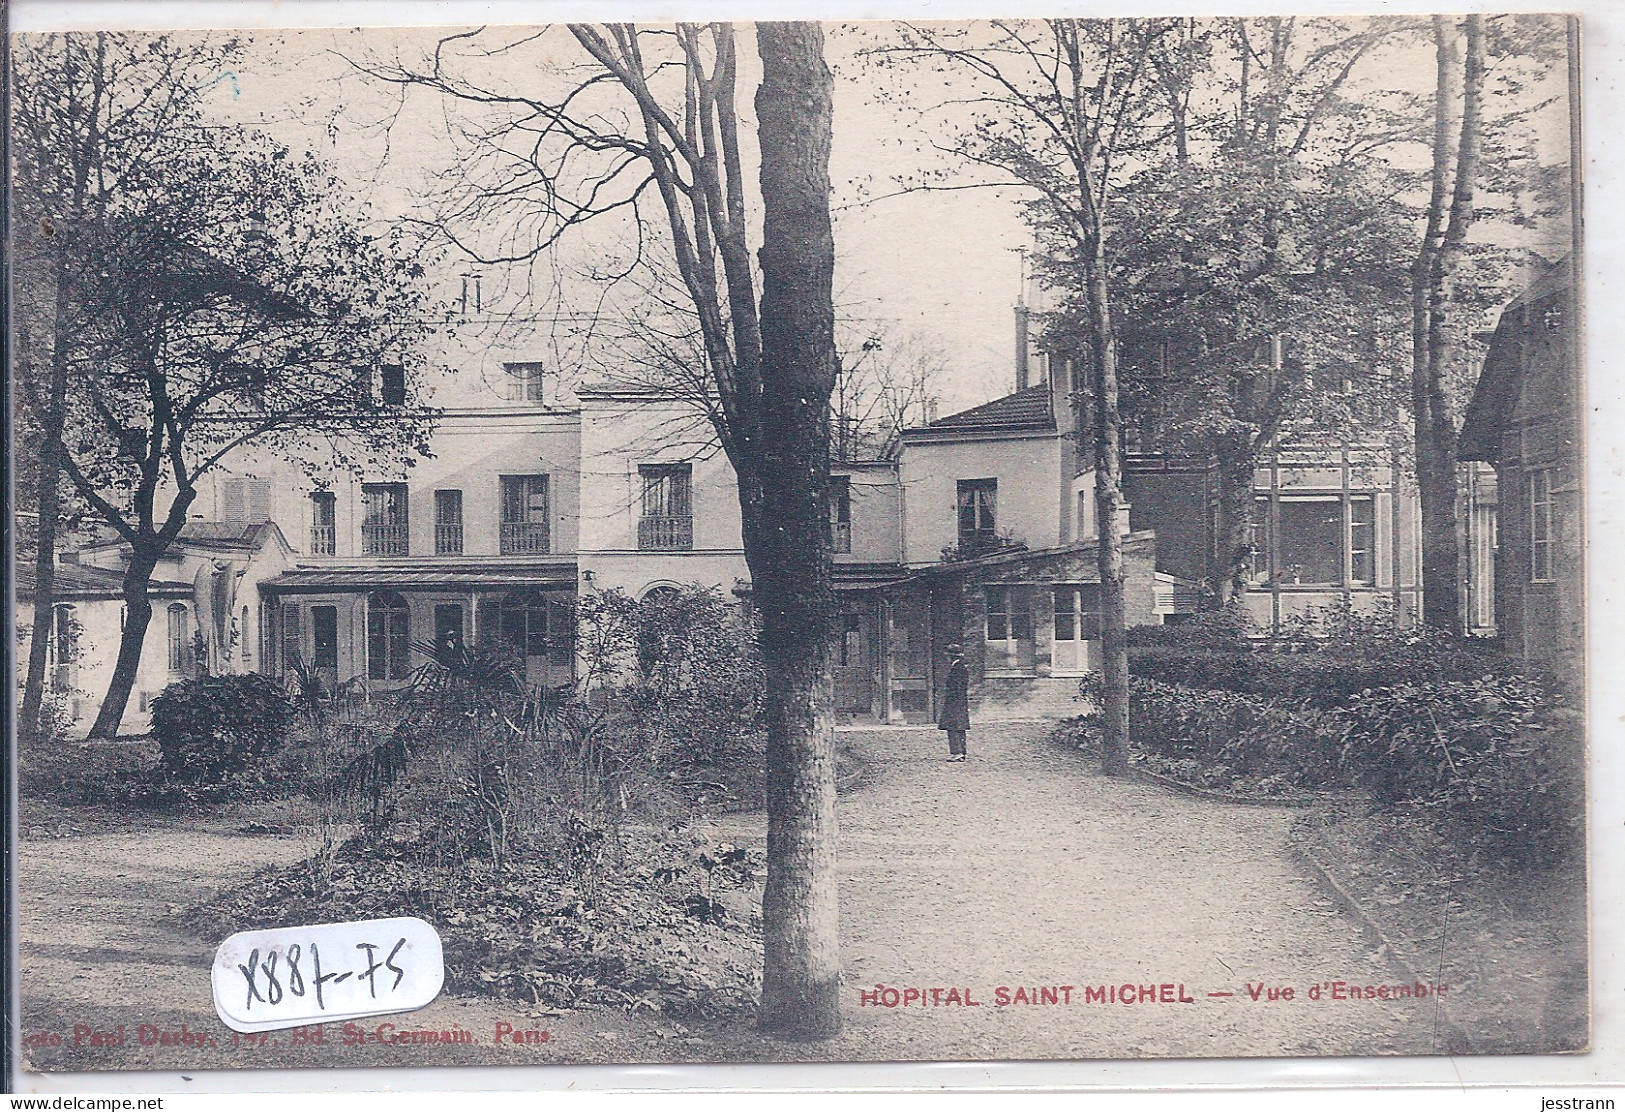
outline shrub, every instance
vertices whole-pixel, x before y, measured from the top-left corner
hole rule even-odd
[[[1579,847],[1584,807],[1583,735],[1577,714],[1552,705],[1543,686],[1523,678],[1486,678],[1465,681],[1397,685],[1357,695],[1339,713],[1346,723],[1343,760],[1352,781],[1369,789],[1381,803],[1419,803],[1432,810],[1466,848],[1486,855],[1498,863],[1522,867],[1550,867]]]
[[[283,688],[270,678],[257,674],[201,676],[172,683],[152,701],[152,733],[160,748],[160,766],[168,778],[187,784],[220,784],[232,778],[261,776],[269,758],[280,746],[293,719],[293,708]]]
[[[1263,780],[1309,792],[1339,787],[1342,735],[1336,718],[1314,708],[1232,691],[1202,689],[1136,678],[1130,682],[1130,741],[1139,752],[1176,762],[1191,762],[1202,771],[1200,779],[1210,783]]]
[[[1127,631],[1127,644],[1132,647],[1153,647],[1218,650],[1237,652],[1246,650],[1249,638],[1258,637],[1262,632],[1242,605],[1232,605],[1219,610],[1200,612],[1181,622],[1158,625],[1135,626]]]
[[[1267,651],[1272,646],[1260,645],[1249,651],[1180,646],[1141,647],[1130,653],[1131,675],[1158,682],[1307,701],[1328,708],[1366,691],[1406,683],[1426,683],[1485,678],[1507,679],[1520,674],[1519,665],[1486,646],[1426,629],[1398,635],[1360,635],[1328,639],[1319,643],[1296,641],[1279,644],[1302,651]]]
[[[656,755],[679,765],[714,766],[751,760],[764,749],[760,722],[763,682],[753,629],[715,588],[692,587],[642,601],[638,612],[639,678],[631,693],[641,725],[651,734]]]

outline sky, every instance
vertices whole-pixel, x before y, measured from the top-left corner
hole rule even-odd
[[[838,313],[848,328],[919,339],[942,351],[949,372],[941,385],[944,413],[996,397],[1013,389],[1014,305],[1020,289],[1021,250],[1031,242],[1011,188],[893,195],[893,179],[918,163],[918,136],[909,132],[910,115],[877,98],[854,53],[870,36],[831,31],[829,57],[837,76],[835,141],[831,170],[836,240]],[[451,130],[466,119],[436,94],[414,90],[402,109],[395,90],[357,74],[348,59],[421,56],[445,31],[365,29],[257,33],[245,59],[212,90],[211,111],[260,126],[297,149],[309,148],[336,167],[352,192],[369,203],[380,219],[415,210],[435,171],[456,160]],[[478,272],[485,310],[539,318],[538,331],[552,331],[547,318],[589,313],[600,291],[568,278],[557,283],[544,265],[529,282],[522,267],[476,266],[452,257],[441,270],[444,296],[460,299],[463,273]],[[572,343],[507,328],[495,340],[487,330],[469,335],[468,350],[457,354],[465,387],[491,382],[502,358],[572,359]],[[539,67],[576,56],[575,42],[560,27],[523,59],[491,66],[520,88],[558,88],[564,79]],[[616,251],[630,236],[625,221],[609,219],[577,229],[559,255],[566,267]],[[739,82],[745,112],[757,79],[747,58]],[[485,36],[490,43],[520,36],[508,29]],[[436,399],[450,405],[465,391],[453,388]],[[743,120],[746,145],[754,144],[749,116]]]
[[[830,25],[827,52],[835,76],[836,120],[831,171],[835,217],[838,313],[851,333],[886,332],[940,351],[947,372],[938,385],[944,414],[1001,395],[1013,387],[1014,325],[1012,307],[1021,289],[1021,252],[1033,242],[1021,218],[1022,192],[1010,187],[898,193],[897,184],[927,164],[948,169],[945,185],[985,184],[990,179],[949,163],[930,146],[947,138],[940,114],[919,114],[913,107],[958,94],[963,86],[929,70],[879,76],[860,53],[884,35],[883,25]],[[465,109],[421,89],[400,100],[396,90],[355,72],[356,60],[422,57],[449,29],[365,28],[254,31],[245,57],[212,88],[210,111],[264,128],[296,149],[310,149],[326,159],[381,222],[419,211],[434,174],[459,158],[452,134],[468,120]],[[500,332],[461,325],[459,341],[448,356],[460,373],[435,399],[443,405],[473,398],[500,379],[505,359],[537,359],[569,369],[581,362],[577,318],[591,312],[603,290],[567,273],[620,252],[631,235],[626,221],[612,218],[584,226],[538,270],[473,265],[451,257],[437,270],[442,295],[457,299],[465,274],[478,271],[485,318],[498,315],[510,323]],[[477,63],[486,86],[547,91],[565,87],[582,52],[561,26],[514,54]],[[1365,65],[1354,80],[1372,87],[1426,92],[1432,77],[1432,52],[1423,46],[1388,50]],[[753,145],[749,100],[756,81],[748,31],[742,33],[741,101],[747,148]],[[480,43],[510,41],[529,33],[507,27],[487,32]],[[352,4],[340,11],[378,13],[376,5]],[[437,10],[449,14],[489,5],[452,5]],[[584,369],[565,377],[594,378]]]

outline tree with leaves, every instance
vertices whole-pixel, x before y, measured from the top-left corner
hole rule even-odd
[[[946,68],[972,82],[972,90],[955,96],[957,122],[949,147],[960,158],[1030,192],[1030,219],[1053,233],[1052,245],[1076,280],[1076,332],[1054,346],[1076,352],[1088,382],[1101,607],[1103,768],[1111,776],[1127,772],[1128,725],[1125,580],[1119,516],[1122,505],[1118,334],[1113,273],[1113,209],[1140,159],[1166,142],[1165,98],[1155,94],[1158,61],[1189,45],[1181,21],[1153,19],[1051,19],[943,27],[911,26],[901,29],[900,42],[871,52],[877,58]]]
[[[1433,93],[1419,108],[1427,144],[1427,166],[1416,185],[1428,197],[1416,220],[1421,229],[1410,269],[1410,399],[1415,463],[1421,511],[1423,618],[1430,625],[1461,632],[1458,480],[1455,454],[1459,423],[1485,350],[1473,334],[1482,329],[1485,313],[1511,296],[1516,274],[1533,254],[1519,239],[1539,241],[1543,226],[1578,219],[1568,211],[1566,145],[1554,162],[1543,160],[1538,141],[1542,111],[1564,94],[1554,83],[1565,74],[1567,39],[1561,17],[1472,14],[1458,20],[1436,15],[1417,29],[1431,46],[1435,62]],[[1567,234],[1552,239],[1566,246]]]
[[[208,46],[134,34],[97,33],[26,40],[15,59],[13,90],[19,126],[17,221],[25,227],[46,227],[63,192],[75,199],[74,221],[51,228],[41,274],[75,273],[46,300],[29,301],[23,328],[51,337],[47,375],[24,378],[21,397],[50,457],[98,517],[130,548],[123,574],[125,621],[112,679],[90,734],[115,736],[131,693],[152,611],[147,584],[188,520],[202,483],[230,454],[252,446],[325,471],[338,465],[374,469],[425,448],[430,417],[407,394],[419,377],[415,347],[429,326],[421,265],[397,235],[374,236],[327,169],[250,130],[211,123],[201,109],[201,89],[211,81]],[[404,392],[380,410],[370,392],[374,367],[400,366]]]
[[[443,182],[438,205],[426,220],[469,257],[486,265],[536,263],[584,224],[635,220],[640,252],[658,247],[667,257],[698,324],[695,359],[677,331],[662,340],[676,378],[693,386],[736,475],[766,689],[768,872],[763,908],[764,972],[758,1024],[765,1030],[792,1037],[825,1038],[839,1031],[832,669],[827,635],[834,604],[826,539],[831,394],[836,378],[828,163],[832,131],[832,84],[817,23],[757,24],[754,39],[762,76],[754,100],[757,187],[746,188],[751,156],[742,141],[739,37],[732,24],[570,25],[575,52],[560,53],[554,34],[510,36],[495,44],[481,31],[447,36],[422,60],[358,58],[357,67],[404,90],[430,89],[468,112],[464,151]],[[494,67],[523,58],[541,43],[535,75],[526,86],[490,78]],[[762,219],[757,261],[753,263],[751,222]]]
[[[1254,470],[1284,432],[1338,441],[1383,438],[1396,415],[1388,400],[1401,352],[1389,338],[1402,328],[1408,213],[1392,202],[1404,179],[1375,152],[1404,124],[1403,105],[1351,96],[1350,81],[1402,29],[1397,21],[1267,18],[1182,22],[1168,50],[1154,56],[1159,88],[1169,103],[1170,145],[1150,153],[1117,207],[1113,265],[1125,342],[1122,363],[1125,419],[1140,446],[1207,456],[1218,467],[1218,536],[1206,575],[1213,599],[1221,605],[1238,597],[1247,581]],[[1041,274],[1064,291],[1079,286],[1065,253],[1066,239],[1040,224],[1040,245],[1061,245],[1038,255]],[[1077,294],[1064,298],[1052,329],[1065,334],[1082,311]],[[1204,106],[1200,114],[1177,106],[1193,102]]]

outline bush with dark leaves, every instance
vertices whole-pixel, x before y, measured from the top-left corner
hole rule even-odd
[[[285,739],[295,713],[284,687],[267,676],[253,674],[204,676],[174,682],[152,701],[152,735],[160,749],[160,766],[166,777],[184,784],[221,784],[236,778],[252,778],[266,770],[268,761]]]

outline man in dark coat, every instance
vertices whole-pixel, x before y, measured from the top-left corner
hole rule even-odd
[[[954,644],[947,647],[950,663],[946,678],[943,703],[938,722],[939,729],[947,732],[950,751],[949,761],[960,762],[966,761],[966,738],[970,723],[968,709],[968,669],[963,660],[961,646]]]

